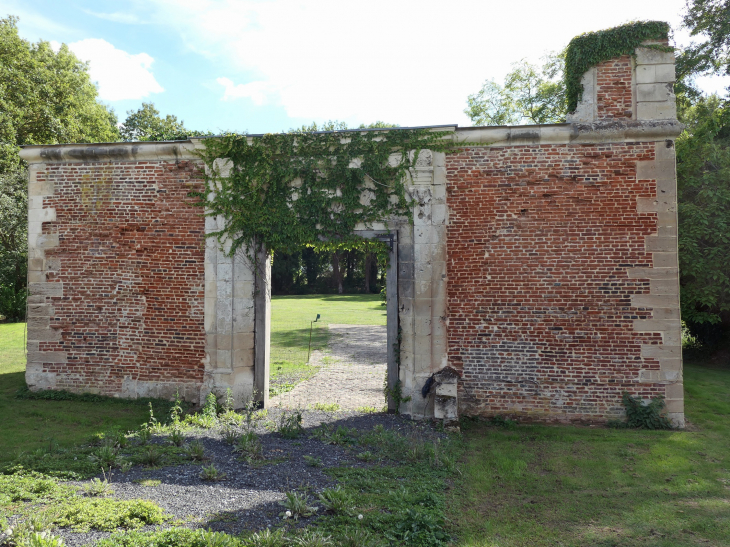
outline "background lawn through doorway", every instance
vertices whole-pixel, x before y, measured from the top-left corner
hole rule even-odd
[[[326,351],[329,338],[327,324],[386,325],[386,308],[377,294],[353,295],[310,295],[272,296],[271,318],[270,396],[274,396],[291,390],[296,384],[309,378],[317,371],[317,367],[307,364],[310,329],[311,322],[320,314],[320,319],[312,325],[312,351]]]

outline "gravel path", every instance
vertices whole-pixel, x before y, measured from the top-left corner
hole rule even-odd
[[[294,408],[313,408],[316,403],[336,404],[343,410],[354,410],[365,407],[371,407],[381,410],[384,405],[383,384],[387,367],[387,332],[385,326],[336,324],[329,324],[329,329],[331,337],[327,353],[315,352],[312,357],[312,364],[322,367],[312,378],[297,385],[293,390],[271,398],[270,403],[271,407]]]
[[[204,430],[187,436],[187,440],[198,439],[204,443],[208,459],[203,465],[215,464],[216,468],[226,473],[226,479],[218,482],[207,482],[200,479],[201,464],[195,464],[149,469],[138,466],[125,473],[116,472],[112,479],[115,499],[151,499],[185,526],[237,534],[245,530],[259,530],[281,522],[279,515],[284,509],[278,503],[285,498],[284,491],[297,489],[307,491],[311,499],[316,498],[316,494],[335,483],[322,470],[333,467],[366,467],[373,464],[361,462],[355,458],[356,453],[335,445],[324,444],[310,436],[307,430],[326,422],[367,431],[379,424],[406,433],[419,426],[404,418],[387,414],[365,414],[354,412],[335,412],[302,411],[304,431],[297,439],[286,439],[262,426],[259,430],[266,460],[263,465],[251,466],[238,459],[231,446],[224,442],[219,430]],[[77,533],[64,529],[52,532],[63,537],[67,545],[71,547],[91,544],[111,534],[104,532]],[[321,458],[322,467],[310,467],[304,459],[305,455]],[[283,411],[275,409],[269,412],[268,419],[275,423]],[[140,483],[145,480],[161,481],[155,486],[146,486]],[[160,438],[154,438],[152,442],[165,442]],[[300,522],[304,525],[312,519],[304,519]],[[146,527],[151,531],[157,527]]]

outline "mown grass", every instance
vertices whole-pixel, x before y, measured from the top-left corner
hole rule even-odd
[[[730,545],[730,370],[712,369],[688,363],[685,370],[687,416],[691,423],[691,431],[667,431],[614,430],[597,427],[519,425],[512,429],[492,427],[483,422],[466,422],[464,427],[465,455],[462,472],[447,500],[453,533],[459,538],[455,545],[472,547],[547,546],[627,546]]]
[[[386,325],[386,312],[379,295],[299,295],[295,296],[272,296],[270,379],[270,396],[291,390],[296,384],[309,378],[316,372],[317,368],[308,364],[311,327],[311,352],[325,350],[329,340],[327,328],[328,323],[341,324]],[[318,313],[321,319],[314,323]]]
[[[40,448],[69,447],[83,442],[93,435],[115,428],[126,431],[136,429],[149,418],[149,410],[145,403],[134,403],[111,400],[98,402],[16,399],[17,392],[25,387],[25,361],[24,339],[25,323],[11,324],[0,324],[0,417],[0,467],[15,459],[19,453],[34,451]]]

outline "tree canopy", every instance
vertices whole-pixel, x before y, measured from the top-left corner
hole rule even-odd
[[[192,136],[198,136],[211,134],[188,129],[184,125],[183,119],[178,121],[176,116],[168,114],[163,118],[155,107],[153,103],[142,103],[142,107],[135,111],[131,110],[127,112],[127,117],[120,128],[120,137],[126,141],[163,141],[184,140]]]
[[[16,17],[10,16],[0,20],[0,173],[19,166],[18,150],[20,145],[31,144],[51,144],[69,142],[112,142],[118,140],[117,121],[115,114],[111,109],[97,100],[98,93],[96,87],[89,77],[87,64],[81,61],[64,45],[55,53],[48,42],[31,43],[19,37]]]

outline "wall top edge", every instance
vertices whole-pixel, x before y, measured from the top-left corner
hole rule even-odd
[[[105,162],[164,161],[177,161],[199,159],[195,152],[204,146],[198,138],[185,141],[96,143],[84,144],[41,145],[24,146],[20,151],[19,156],[28,163]]]
[[[608,121],[585,123],[455,128],[453,138],[455,142],[480,146],[506,146],[556,144],[592,144],[616,142],[657,141],[676,138],[685,127],[676,120],[649,120],[645,121]],[[53,145],[33,145],[22,147],[20,157],[30,164],[37,163],[167,161],[198,160],[196,151],[204,147],[201,139],[195,138],[185,141],[73,144]]]
[[[456,130],[454,138],[457,143],[473,144],[477,146],[516,146],[550,144],[592,144],[645,141],[650,142],[676,138],[684,130],[684,125],[675,120],[649,120],[645,121],[601,121],[590,123],[576,123],[498,127],[460,128]]]

